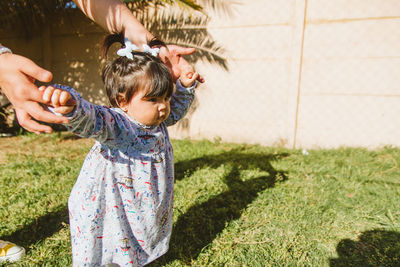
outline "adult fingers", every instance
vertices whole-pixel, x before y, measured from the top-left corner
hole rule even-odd
[[[59,124],[63,123],[67,123],[69,122],[68,118],[60,116],[58,116],[50,112],[43,109],[38,103],[34,102],[27,102],[25,110],[28,110],[30,115],[34,118],[39,121],[50,123],[55,123]]]
[[[191,48],[183,47],[175,45],[169,45],[171,46],[167,46],[170,52],[171,53],[179,55],[189,55],[195,53],[196,49],[195,48]]]
[[[16,115],[19,123],[23,128],[29,131],[34,133],[39,134],[43,132],[50,133],[52,132],[52,128],[46,125],[39,124],[39,123],[33,120],[32,119],[30,115],[25,111],[21,109],[15,108]]]
[[[198,73],[197,81],[201,82],[199,83],[204,83],[205,81],[204,77],[199,74]]]
[[[41,103],[48,104],[42,97],[43,93],[43,91],[38,89],[35,85],[35,84],[30,82],[25,76],[20,79],[19,79],[17,83],[13,84],[14,96],[14,98],[9,102],[12,102],[13,106],[18,108],[23,109],[28,112],[30,111],[26,109],[26,105],[27,101],[33,101]],[[22,76],[21,74],[20,77]]]
[[[49,82],[52,80],[53,76],[51,72],[44,69],[35,64],[34,62],[27,58],[21,57],[18,59],[22,61],[20,65],[20,71],[27,75],[28,76],[33,78],[42,82]]]
[[[51,73],[41,68],[25,57],[14,54],[10,54],[6,60],[2,65],[2,88],[12,104],[18,108],[24,109],[26,101],[33,100],[31,101],[44,102],[41,98],[42,94],[34,83],[35,79],[43,81],[50,81],[52,77]]]
[[[14,88],[16,92],[20,92],[21,96],[28,100],[28,99],[34,101],[42,103],[46,103],[42,98],[43,92],[38,89],[34,83],[35,79],[43,82],[50,82],[52,78],[52,73],[38,66],[34,62],[27,58],[21,56],[15,55],[16,59],[15,64],[17,64],[19,71],[18,79],[16,83]],[[25,106],[25,102],[20,100],[13,104],[18,107],[26,110]]]
[[[56,112],[62,114],[67,114],[73,111],[74,107],[75,106],[60,106],[56,108],[54,108],[55,113]]]

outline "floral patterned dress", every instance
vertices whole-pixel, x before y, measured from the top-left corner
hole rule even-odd
[[[70,122],[67,126],[68,130],[80,136],[95,139],[95,143],[85,160],[76,183],[73,188],[68,201],[72,249],[73,266],[100,266],[113,263],[122,266],[142,266],[161,256],[167,251],[172,227],[172,216],[174,185],[173,152],[166,127],[175,123],[184,116],[194,98],[194,86],[185,89],[178,80],[175,92],[171,100],[171,112],[167,120],[157,126],[146,126],[139,123],[117,108],[108,108],[95,105],[86,101],[72,88],[65,86],[55,86],[70,92],[77,101],[76,109],[68,115]]]

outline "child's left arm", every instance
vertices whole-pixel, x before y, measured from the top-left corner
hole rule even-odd
[[[198,73],[194,72],[193,67],[188,67],[185,69],[183,69],[180,77],[177,81],[176,86],[176,90],[171,99],[170,104],[171,109],[169,117],[165,121],[166,125],[170,126],[174,124],[184,117],[192,103],[194,99],[194,90],[197,84]]]

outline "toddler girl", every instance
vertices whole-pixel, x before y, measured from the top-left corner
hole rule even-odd
[[[166,126],[171,126],[184,116],[194,98],[194,89],[198,75],[189,65],[183,70],[174,92],[172,77],[167,67],[156,56],[158,51],[144,46],[144,52],[134,52],[135,47],[128,41],[117,53],[121,56],[105,67],[102,76],[112,108],[98,106],[86,101],[73,89],[66,86],[42,87],[44,100],[51,102],[54,107],[53,111],[67,116],[71,121],[67,125],[68,130],[82,137],[94,138],[96,142],[84,161],[80,174],[72,190],[68,203],[69,211],[73,262],[73,266],[99,266],[111,264],[122,266],[142,266],[161,256],[167,251],[171,233],[174,181],[173,153]],[[107,50],[111,43],[105,44]],[[73,99],[74,104],[67,106]]]

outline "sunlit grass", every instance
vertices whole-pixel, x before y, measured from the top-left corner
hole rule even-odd
[[[299,150],[241,144],[232,144],[204,141],[174,140],[176,181],[175,186],[174,227],[169,252],[151,266],[390,266],[398,266],[400,259],[400,149],[384,148],[370,151],[358,148],[345,148],[333,150],[314,150],[305,155]],[[68,220],[67,200],[84,158],[92,145],[93,140],[77,139],[66,132],[40,136],[28,135],[0,139],[0,202],[0,238],[16,242],[26,248],[28,255],[14,266],[70,266],[71,262]]]

